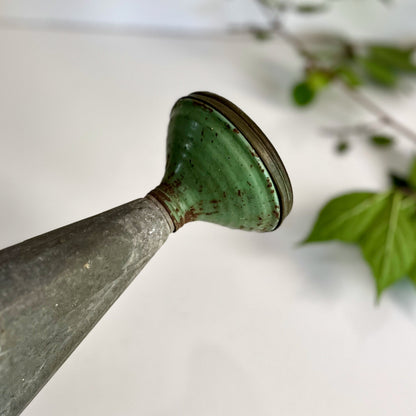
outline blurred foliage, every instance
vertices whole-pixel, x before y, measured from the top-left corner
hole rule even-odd
[[[408,178],[402,180],[393,175],[393,188],[383,193],[371,193],[367,192],[346,194],[336,198],[327,203],[321,211],[311,232],[303,243],[321,242],[331,240],[337,240],[347,243],[357,244],[361,249],[363,256],[371,267],[376,283],[378,296],[387,288],[400,279],[410,277],[416,284],[416,187],[411,183],[416,183],[416,160],[415,160]]]
[[[279,36],[298,52],[304,62],[302,75],[290,90],[294,105],[302,108],[310,106],[332,85],[339,85],[360,105],[375,116],[375,122],[329,129],[325,131],[336,138],[336,152],[342,154],[350,149],[352,136],[365,137],[374,148],[388,149],[397,142],[395,135],[404,136],[416,142],[416,133],[404,126],[380,106],[361,93],[362,89],[371,86],[390,92],[395,91],[405,77],[416,76],[416,66],[414,60],[415,47],[387,42],[378,43],[370,42],[355,42],[335,34],[316,35],[305,39],[286,31],[279,19],[279,13],[293,12],[306,14],[319,13],[328,9],[334,1],[308,1],[258,0],[271,17],[269,29],[253,32],[259,40],[268,40],[274,34]],[[334,198],[323,207],[305,243],[314,243],[335,240],[358,245],[374,276],[378,298],[384,290],[402,278],[410,278],[416,285],[416,159],[414,159],[407,177],[401,177],[394,173],[390,173],[392,188],[380,193],[369,192],[351,193]],[[391,2],[379,0],[386,4]]]
[[[355,46],[348,42],[342,43],[338,39],[339,51],[332,51],[332,56],[329,55],[327,50],[320,57],[319,53],[315,53],[313,58],[305,68],[305,73],[302,80],[293,87],[293,95],[295,104],[304,106],[304,103],[299,103],[294,92],[300,83],[306,83],[314,93],[314,98],[326,87],[337,81],[344,83],[348,88],[355,89],[370,84],[386,88],[394,88],[402,77],[409,74],[416,74],[416,65],[412,62],[414,48],[401,47],[384,44],[373,44],[362,46]],[[310,100],[308,104],[314,101]]]
[[[302,81],[304,82],[300,82],[294,86],[292,92],[293,98],[295,102],[298,106],[305,106],[309,104],[314,100],[315,96],[315,90],[311,87],[307,81]]]
[[[394,138],[390,136],[384,135],[379,135],[381,134],[377,135],[374,135],[370,137],[370,141],[375,145],[380,147],[384,147],[391,146],[394,142]]]

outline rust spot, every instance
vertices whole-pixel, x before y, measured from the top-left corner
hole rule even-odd
[[[180,179],[177,179],[172,182],[172,187],[168,184],[166,184],[167,186],[165,187],[169,190],[173,190],[172,188],[179,188],[181,185],[182,184]]]
[[[223,197],[226,198],[226,193],[227,192],[223,191]]]
[[[185,223],[193,221],[197,219],[198,215],[195,211],[195,209],[196,208],[192,207],[187,211],[186,211],[184,216],[183,219],[183,223]]]
[[[251,188],[252,184],[248,181],[247,182],[247,183]]]
[[[262,217],[258,216],[259,221],[262,221]]]
[[[241,196],[241,190],[237,190],[239,191],[237,193],[240,198]]]
[[[196,210],[194,206],[193,206],[187,210],[182,218],[180,219],[178,224],[179,226],[178,228],[182,227],[185,223],[191,222],[197,220],[199,215],[204,214],[201,212]]]
[[[226,123],[225,126],[227,129],[231,129],[231,128],[230,124]]]
[[[214,199],[210,201],[210,203],[215,204],[216,204],[220,201]]]
[[[280,215],[279,212],[275,211],[272,211],[272,215],[277,219],[279,220],[280,219]]]
[[[238,129],[236,128],[234,128],[233,131],[235,133],[240,133]]]

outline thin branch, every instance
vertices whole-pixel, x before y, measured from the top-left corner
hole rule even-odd
[[[313,65],[317,60],[316,56],[309,51],[305,46],[301,39],[295,36],[290,32],[285,30],[282,26],[276,28],[276,34],[297,51],[297,53],[306,59],[309,65]]]
[[[138,27],[137,25],[122,25],[103,23],[80,22],[60,20],[13,18],[0,18],[0,28],[25,30],[29,29],[92,33],[138,36],[160,36],[197,39],[205,38],[216,39],[223,39],[232,35],[243,35],[255,33],[256,28],[252,25],[246,25],[231,27],[226,30],[200,30],[155,28]],[[416,132],[397,120],[363,93],[351,88],[341,80],[339,80],[344,92],[358,104],[377,117],[381,123],[387,125],[416,144]],[[302,40],[286,29],[275,15],[272,19],[265,15],[268,22],[268,28],[262,29],[278,36],[290,46],[301,56],[305,59],[308,66],[316,66],[318,59],[313,53],[309,51]]]
[[[367,96],[356,89],[350,88],[342,79],[338,79],[341,86],[345,94],[347,95],[363,108],[374,115],[381,123],[387,125],[416,144],[416,132],[411,129],[395,118]],[[271,22],[271,26],[277,35],[278,35],[287,43],[295,49],[298,53],[306,59],[308,64],[312,65],[317,62],[317,58],[307,48],[304,44],[301,39],[284,29],[279,21],[275,20]]]
[[[361,92],[354,89],[348,87],[345,83],[341,82],[340,84],[342,87],[344,92],[358,104],[374,115],[379,119],[381,123],[387,125],[412,141],[416,144],[416,133],[398,120],[394,118],[377,104]]]
[[[107,35],[138,36],[158,37],[196,39],[224,40],[236,35],[251,35],[253,31],[254,27],[245,25],[228,27],[227,29],[202,29],[198,30],[192,29],[140,26],[136,24],[122,24],[102,22],[78,21],[74,20],[54,19],[32,18],[22,18],[0,17],[0,29],[19,30],[47,31]]]
[[[337,126],[336,127],[332,127],[327,126],[322,128],[323,133],[331,136],[342,137],[347,137],[353,135],[367,135],[375,130],[375,126],[381,122],[378,118],[373,120],[365,121],[353,124]]]

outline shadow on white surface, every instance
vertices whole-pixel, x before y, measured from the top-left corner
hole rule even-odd
[[[416,327],[416,290],[414,284],[408,279],[403,279],[394,284],[384,296],[393,302],[398,309],[408,318],[412,325]]]

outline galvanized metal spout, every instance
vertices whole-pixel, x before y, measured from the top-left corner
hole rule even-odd
[[[166,171],[162,183],[143,198],[23,242],[0,251],[0,416],[16,416],[22,411],[163,244],[169,235],[188,222],[199,220],[212,222],[233,228],[264,232],[276,229],[292,208],[292,189],[285,169],[275,149],[254,122],[236,106],[220,96],[205,92],[198,92],[179,99],[172,110],[168,131]]]

